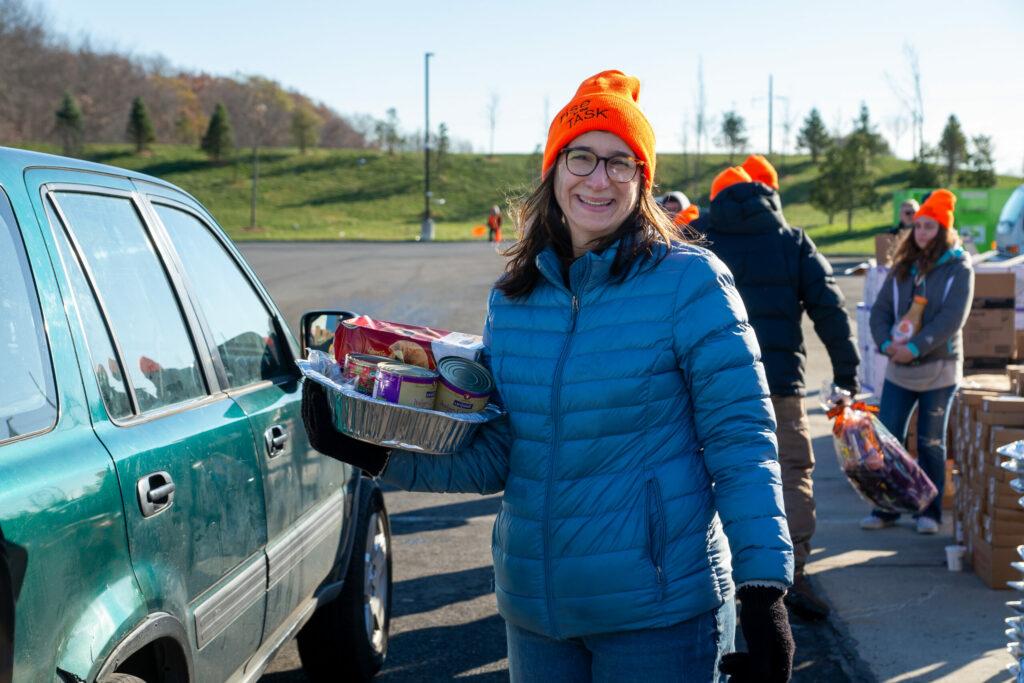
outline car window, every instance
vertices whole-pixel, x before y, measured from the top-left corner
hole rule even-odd
[[[155,410],[207,394],[198,359],[177,300],[161,262],[132,202],[124,197],[57,191],[54,196],[76,243],[86,271],[91,278],[122,356],[131,387],[141,412]]]
[[[191,213],[161,204],[153,205],[166,229],[195,291],[208,326],[212,332],[226,372],[229,386],[235,388],[263,380],[271,380],[289,374],[289,369],[285,367],[273,315],[264,304],[245,273],[206,225]]]
[[[37,293],[19,230],[6,194],[0,188],[0,442],[47,429],[56,423],[57,400],[54,376]]]
[[[109,415],[114,418],[125,418],[133,415],[125,380],[110,337],[93,292],[89,286],[78,260],[71,247],[66,234],[50,203],[46,201],[46,210],[70,284],[75,304],[84,328],[89,355],[100,390],[102,399]]]

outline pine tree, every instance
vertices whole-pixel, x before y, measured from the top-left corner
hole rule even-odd
[[[141,153],[148,149],[149,145],[156,141],[155,129],[148,111],[140,96],[136,96],[133,101],[129,118],[126,128],[127,139],[136,145],[136,153]]]
[[[66,156],[77,156],[81,149],[84,128],[83,115],[75,99],[69,90],[65,90],[63,102],[61,108],[55,112],[56,120],[56,128],[62,144],[62,153]]]
[[[883,197],[875,189],[875,174],[872,164],[874,153],[871,148],[872,142],[868,136],[854,132],[841,141],[832,145],[828,150],[811,189],[810,203],[827,214],[831,225],[836,213],[845,212],[847,219],[847,230],[852,232],[852,217],[857,208],[877,209],[883,204]]]
[[[944,163],[944,168],[947,184],[951,184],[960,166],[967,158],[967,139],[956,116],[951,114],[943,130],[938,147]]]
[[[716,139],[717,143],[725,147],[729,150],[729,164],[733,165],[734,154],[737,152],[742,152],[746,147],[748,139],[745,135],[745,122],[743,118],[734,111],[728,111],[723,116],[722,124],[720,134]]]
[[[211,118],[206,132],[202,139],[200,148],[217,163],[231,155],[234,149],[233,134],[227,111],[222,103],[218,102]]]
[[[994,167],[994,146],[991,136],[978,135],[971,138],[973,150],[968,157],[968,168],[960,172],[958,178],[961,185],[972,187],[994,187],[997,183],[997,178]]]
[[[830,147],[831,138],[818,110],[813,108],[804,122],[804,126],[798,131],[797,147],[806,149],[811,153],[812,163],[817,164],[819,156]]]
[[[306,150],[311,147],[315,148],[318,143],[322,119],[313,109],[307,106],[298,106],[293,110],[291,122],[292,135],[301,154],[305,154]]]

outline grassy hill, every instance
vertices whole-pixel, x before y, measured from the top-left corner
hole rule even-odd
[[[261,150],[256,229],[249,229],[252,165],[251,150],[241,150],[237,162],[213,165],[201,151],[185,146],[156,145],[150,154],[137,156],[128,145],[86,146],[85,158],[154,175],[183,187],[206,205],[234,240],[408,240],[418,238],[424,208],[423,155],[414,152],[389,156],[372,150],[312,150],[303,155],[293,148]],[[438,240],[471,239],[472,226],[483,224],[492,203],[505,207],[508,201],[528,192],[539,175],[540,154],[487,155],[449,155],[442,168],[431,173],[431,188],[435,199],[444,198],[444,204],[431,204]],[[836,216],[836,225],[828,226],[826,216],[808,204],[809,189],[818,172],[807,156],[774,157],[779,172],[783,205],[789,223],[806,228],[824,253],[866,254],[873,253],[873,234],[892,225],[893,210],[888,203],[882,210],[856,212],[852,231],[847,231],[844,216]],[[726,155],[705,155],[701,180],[695,187],[684,182],[691,175],[681,154],[658,155],[657,193],[679,188],[700,205],[706,207],[711,180],[729,163]],[[889,157],[880,160],[879,190],[886,194],[906,186],[910,162]],[[1000,177],[1000,186],[1013,187],[1022,182],[1020,178]],[[55,146],[35,145],[35,149],[59,153]]]

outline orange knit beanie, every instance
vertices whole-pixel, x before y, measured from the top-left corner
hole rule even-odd
[[[673,220],[674,225],[678,226],[683,225],[690,225],[699,218],[699,207],[694,204],[690,204],[690,205],[678,212]]]
[[[753,181],[761,182],[775,190],[779,190],[778,176],[775,168],[763,155],[749,155],[742,167],[749,175]]]
[[[729,167],[716,176],[712,184],[709,200],[714,200],[717,194],[728,186],[743,182],[752,182],[752,178],[743,167],[735,166],[737,167]]]
[[[628,76],[617,70],[608,70],[597,74],[583,81],[571,101],[559,112],[551,123],[543,157],[542,172],[545,177],[563,148],[579,135],[594,130],[605,131],[615,134],[628,144],[638,160],[642,161],[645,188],[649,190],[652,186],[655,169],[655,137],[652,127],[637,105],[640,83],[637,78]]]
[[[939,189],[932,192],[916,213],[915,220],[922,216],[927,216],[935,220],[946,229],[954,228],[954,208],[956,201],[956,196],[947,189]]]

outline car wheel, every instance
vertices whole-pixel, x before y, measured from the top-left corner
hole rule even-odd
[[[379,488],[363,484],[360,489],[358,526],[342,592],[335,600],[320,608],[298,634],[297,644],[304,671],[313,682],[368,681],[382,668],[387,653],[391,608],[392,569],[390,524]]]

